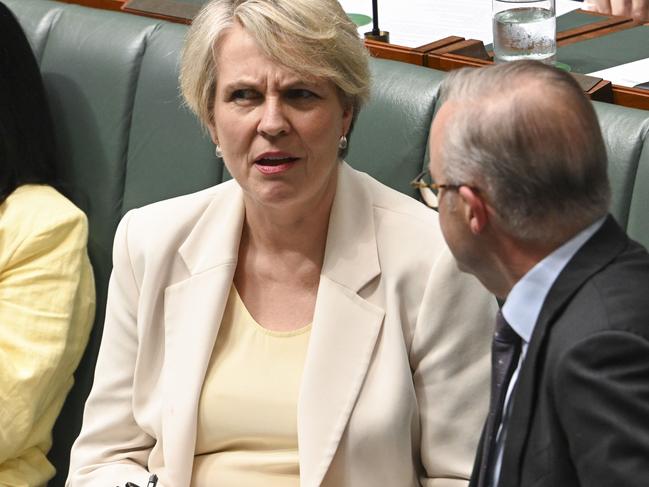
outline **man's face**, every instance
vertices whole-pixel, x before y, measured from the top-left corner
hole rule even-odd
[[[470,231],[465,215],[466,208],[461,198],[455,190],[445,189],[440,189],[438,194],[439,212],[439,221],[442,232],[447,244],[457,261],[459,268],[466,272],[471,272],[470,263],[475,252],[472,250],[473,236]],[[435,117],[431,128],[430,139],[430,162],[429,169],[433,182],[440,184],[449,184],[444,174],[445,162],[443,158],[442,149],[449,121],[459,108],[454,103],[445,103]]]

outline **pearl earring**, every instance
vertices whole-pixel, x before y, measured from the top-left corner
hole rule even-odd
[[[339,149],[343,150],[347,148],[348,142],[347,137],[344,135],[343,134],[340,138],[338,146]]]

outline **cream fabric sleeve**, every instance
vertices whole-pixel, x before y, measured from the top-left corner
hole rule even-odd
[[[497,310],[497,302],[474,277],[460,272],[449,250],[445,248],[434,264],[422,303],[412,344],[410,357],[417,397],[421,424],[421,457],[425,471],[419,479],[423,487],[466,487],[472,470],[477,444],[488,409],[490,378],[490,347],[493,321]]]
[[[93,277],[86,250],[87,222],[85,215],[56,191],[46,186],[29,186],[19,188],[4,202],[0,211],[0,393],[3,399],[0,403],[0,485],[42,485],[55,471],[45,457],[51,445],[51,430],[73,382],[73,373],[85,349],[94,314],[95,299]]]
[[[137,320],[140,291],[136,278],[129,247],[129,225],[134,209],[123,217],[116,231],[113,250],[113,268],[110,279],[105,322],[92,390],[85,406],[82,430],[72,449],[69,475],[65,486],[122,485],[129,481],[142,486],[146,485],[149,474],[146,468],[151,450],[155,444],[155,439],[149,436],[136,422],[133,411],[134,393],[134,377],[139,345]]]

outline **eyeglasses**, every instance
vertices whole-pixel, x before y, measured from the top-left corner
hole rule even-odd
[[[429,207],[437,211],[439,207],[439,190],[443,189],[452,190],[459,190],[460,187],[468,185],[460,184],[456,185],[452,184],[440,184],[432,182],[429,171],[426,169],[419,173],[414,180],[410,182],[411,187],[418,189],[424,203]]]

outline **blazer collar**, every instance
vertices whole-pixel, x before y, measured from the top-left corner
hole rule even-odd
[[[204,211],[179,249],[179,253],[191,274],[198,274],[208,269],[227,263],[236,263],[241,234],[245,213],[242,190],[235,181],[231,180],[214,188],[213,197]]]
[[[374,221],[374,211],[372,195],[363,181],[365,175],[354,170],[343,161],[338,174],[337,189],[331,212],[325,254],[322,271],[323,275],[354,292],[358,292],[362,287],[376,277],[380,272]]]
[[[366,176],[341,163],[337,189],[331,213],[324,261],[318,291],[310,342],[304,369],[298,405],[298,435],[300,466],[300,484],[305,487],[317,487],[321,484],[329,468],[348,422],[368,369],[383,321],[384,311],[361,297],[359,291],[380,274],[374,219],[373,197],[363,180]]]
[[[500,487],[516,487],[520,484],[522,460],[525,456],[525,449],[531,425],[530,419],[533,415],[537,403],[538,384],[549,333],[553,324],[557,320],[565,306],[586,281],[608,264],[628,246],[628,238],[610,214],[603,225],[584,245],[575,255],[560,274],[550,290],[537,321],[517,383],[513,399],[513,405],[508,427],[508,433],[503,456],[502,471],[509,473],[501,478]]]

